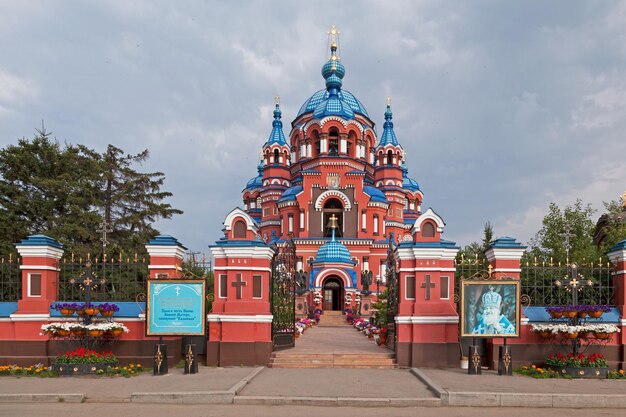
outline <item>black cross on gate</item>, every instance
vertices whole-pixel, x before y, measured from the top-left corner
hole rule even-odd
[[[237,274],[237,276],[236,281],[231,283],[231,285],[237,289],[236,292],[236,299],[242,299],[242,287],[247,285],[247,283],[246,282],[242,280],[242,278],[241,274]]]
[[[425,288],[425,300],[430,300],[430,289],[435,287],[435,283],[430,281],[430,275],[426,275],[426,277],[425,282],[420,285],[421,288]]]

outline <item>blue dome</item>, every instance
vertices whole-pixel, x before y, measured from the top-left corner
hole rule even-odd
[[[281,120],[282,114],[278,103],[276,103],[274,113],[273,111],[274,120],[272,123],[273,128],[265,145],[270,145],[275,143],[279,145],[287,145],[287,143],[282,129],[283,125]]]
[[[369,118],[369,114],[359,100],[355,98],[353,94],[346,90],[340,90],[333,98],[334,102],[332,106],[329,107],[329,112],[337,109],[337,102],[339,102],[340,109],[346,109],[349,115],[349,118],[353,118],[355,113],[361,114]],[[298,117],[305,113],[313,111],[322,103],[328,102],[331,94],[326,90],[320,90],[315,93],[308,99],[304,103],[301,107],[296,117]],[[338,114],[336,113],[327,113],[330,114]]]
[[[408,170],[406,167],[405,161],[402,161],[402,168],[403,184],[403,188],[409,190],[413,192],[417,191],[421,191],[420,190],[419,184],[415,180],[408,177]]]
[[[264,161],[262,160],[259,164],[257,168],[258,170],[258,175],[248,181],[245,189],[254,189],[261,188],[262,186],[263,175],[264,167]]]
[[[297,195],[301,193],[303,191],[303,187],[301,186],[296,186],[289,188],[284,191],[279,201],[279,202],[292,200],[296,200]]]
[[[384,193],[378,189],[372,186],[364,186],[363,188],[364,192],[370,196],[372,202],[380,202],[387,203],[386,197]]]
[[[379,142],[378,146],[383,147],[390,144],[396,146],[400,145],[399,144],[393,129],[393,121],[392,123],[393,114],[390,107],[388,103],[385,115],[384,113],[385,118],[384,129]]]
[[[330,241],[321,246],[318,251],[314,262],[340,262],[354,264],[351,258],[350,253],[347,247],[343,244],[337,241],[333,237]]]

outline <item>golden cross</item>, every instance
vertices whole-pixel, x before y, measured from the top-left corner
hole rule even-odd
[[[337,223],[338,217],[336,217],[334,213],[330,216],[329,221],[330,219],[330,227],[334,229],[335,228],[337,228]]]
[[[281,104],[280,103],[280,98],[277,94],[274,98],[276,106],[277,105]]]
[[[340,33],[337,29],[335,25],[333,24],[331,27],[330,31],[326,33],[330,36],[330,38],[331,44],[335,44],[336,46],[337,37]]]
[[[84,285],[89,286],[90,286],[93,281],[90,279],[92,278],[86,277],[83,282]]]
[[[386,105],[389,106],[391,105],[391,98],[392,97],[388,96],[386,98]]]
[[[570,286],[574,287],[574,288],[578,286],[579,282],[576,278],[573,278],[570,282]]]

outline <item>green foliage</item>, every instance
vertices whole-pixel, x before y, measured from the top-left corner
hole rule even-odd
[[[596,235],[600,233],[602,236],[601,242],[595,242],[599,244],[599,251],[602,253],[606,253],[617,243],[626,238],[626,207],[624,207],[623,203],[617,200],[614,200],[609,202],[603,202],[607,213],[602,216],[598,224],[598,225],[601,230],[596,229]],[[607,223],[601,224],[601,223],[603,219]]]
[[[563,375],[551,369],[538,367],[534,365],[524,365],[514,370],[515,373],[520,375],[529,376],[538,379],[560,378],[567,379],[571,379],[571,377],[567,375]]]
[[[484,225],[483,232],[483,237],[481,242],[473,242],[466,246],[457,253],[457,263],[461,263],[461,260],[468,261],[476,261],[480,263],[486,262],[485,252],[489,249],[491,243],[494,239],[494,232],[491,224],[488,220]]]
[[[589,205],[584,205],[581,200],[577,199],[574,205],[567,206],[562,210],[554,203],[550,203],[548,212],[543,220],[543,227],[530,241],[530,249],[526,255],[526,259],[532,260],[536,257],[538,261],[567,264],[566,239],[564,235],[566,231],[566,225],[569,226],[569,233],[573,235],[569,237],[569,260],[582,264],[600,259],[601,254],[593,244],[592,238],[595,225],[593,217],[595,210]]]
[[[101,235],[98,231],[104,219],[113,231],[107,235],[109,255],[128,254],[145,251],[144,244],[159,233],[150,225],[159,218],[167,218],[183,212],[162,201],[172,194],[160,190],[165,178],[162,172],[142,173],[135,170],[134,165],[144,162],[148,157],[147,149],[136,155],[127,155],[120,149],[110,144],[105,153],[101,154],[82,145],[61,144],[50,137],[50,133],[43,129],[38,131],[32,140],[22,139],[15,145],[10,145],[0,151],[0,253],[8,253],[13,250],[13,245],[31,234],[43,233],[61,242],[67,251],[83,256],[87,253],[102,253]]]
[[[388,289],[386,288],[383,292],[378,295],[378,300],[372,303],[373,308],[376,309],[375,317],[375,321],[379,327],[387,327],[388,301]]]

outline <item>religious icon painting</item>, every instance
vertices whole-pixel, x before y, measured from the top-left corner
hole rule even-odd
[[[519,281],[498,280],[500,281],[463,281],[461,287],[461,337],[504,337],[512,338],[520,337],[520,285]]]

